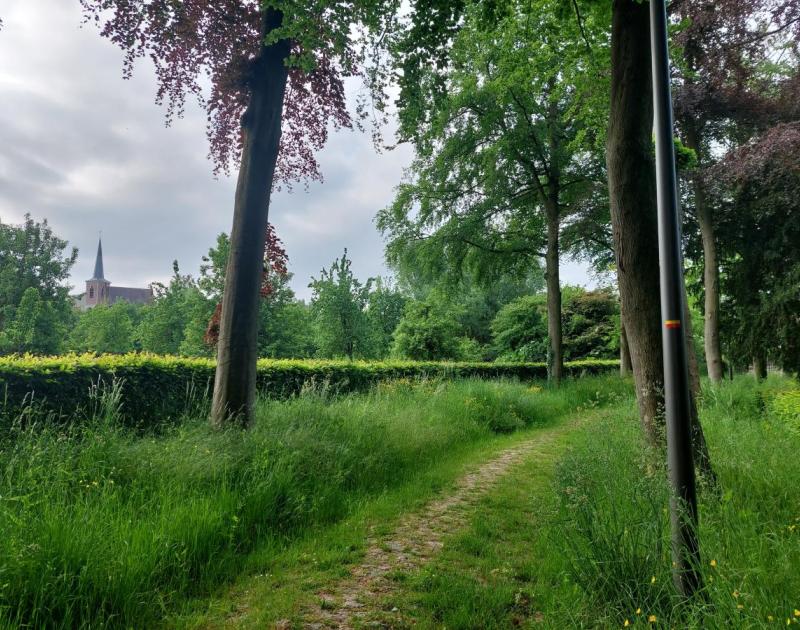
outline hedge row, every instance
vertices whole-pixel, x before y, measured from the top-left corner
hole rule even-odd
[[[12,423],[26,409],[42,408],[58,419],[91,414],[98,400],[98,393],[115,381],[120,383],[121,409],[126,423],[134,425],[150,425],[179,417],[192,402],[209,397],[213,386],[215,361],[144,354],[123,355],[70,355],[58,357],[0,357],[0,394],[3,398],[0,425]],[[361,362],[318,360],[264,360],[258,362],[258,389],[262,394],[278,397],[289,397],[309,386],[325,387],[340,392],[365,390],[379,381],[400,378],[437,377],[453,378],[475,376],[485,378],[514,378],[529,380],[546,378],[546,365],[537,363],[515,364],[487,363],[400,362]],[[595,374],[616,369],[619,362],[604,360],[588,360],[568,363],[565,367],[567,375]]]

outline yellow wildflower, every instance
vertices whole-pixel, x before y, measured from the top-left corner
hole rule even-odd
[[[796,609],[795,609],[793,613],[795,617],[800,617],[800,610]]]
[[[717,565],[717,561],[714,559],[713,558],[710,562],[710,566],[712,567],[716,567]]]
[[[641,613],[641,608],[637,608],[636,613],[638,615],[642,614]]]
[[[649,615],[648,618],[648,622],[651,623],[655,623],[657,620],[657,616],[655,615]]]
[[[651,584],[654,584],[656,582],[656,578],[657,577],[653,576],[651,578]]]
[[[738,598],[740,594],[738,591],[739,590],[736,590],[732,592],[732,596],[735,598]]]
[[[630,625],[630,623],[628,619],[625,619],[623,626],[625,627],[629,627]]]

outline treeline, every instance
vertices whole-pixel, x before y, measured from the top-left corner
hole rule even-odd
[[[266,265],[269,290],[262,292],[258,344],[261,358],[324,358],[483,361],[544,362],[547,357],[547,317],[543,275],[537,267],[522,277],[506,275],[488,284],[466,277],[446,285],[417,280],[398,284],[379,277],[360,280],[354,275],[347,251],[311,280],[312,297],[309,304],[297,299],[290,285],[291,278],[280,240],[273,238],[274,248],[281,252],[281,265]],[[153,284],[154,302],[143,306],[122,301],[79,312],[64,285],[77,254],[46,225],[28,217],[22,226],[3,225],[1,275],[9,281],[3,284],[2,352],[50,355],[67,352],[123,354],[136,351],[193,357],[212,357],[215,349],[210,327],[223,290],[229,239],[222,233],[202,261],[198,278],[181,273],[176,261],[169,284]],[[564,288],[565,359],[616,358],[619,352],[619,312],[617,298],[609,288],[590,292],[577,286]]]

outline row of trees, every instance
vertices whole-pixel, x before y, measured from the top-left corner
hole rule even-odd
[[[558,258],[566,248],[602,266],[611,261],[617,274],[623,333],[630,351],[643,425],[653,440],[658,440],[662,382],[659,309],[648,6],[637,0],[464,0],[457,2],[414,0],[402,8],[397,1],[181,1],[80,0],[88,18],[99,22],[103,35],[124,49],[127,75],[139,56],[154,60],[159,82],[158,100],[168,104],[168,117],[181,112],[186,96],[198,96],[208,109],[211,152],[217,169],[240,165],[230,251],[220,320],[214,422],[252,418],[262,257],[271,190],[279,183],[320,176],[313,153],[326,142],[328,128],[353,124],[344,99],[343,79],[363,76],[377,106],[357,111],[383,113],[390,84],[399,83],[400,140],[413,143],[417,156],[408,181],[378,223],[390,238],[390,256],[396,265],[442,276],[467,272],[481,279],[530,265],[532,258],[544,257],[546,266],[550,374],[558,381],[564,354]],[[797,233],[792,190],[796,185],[798,58],[800,7],[799,0],[678,0],[670,5],[677,47],[673,54],[679,132],[689,158],[684,168],[687,252],[695,270],[705,318],[704,336],[711,380],[721,378],[722,347],[733,362],[753,361],[760,371],[767,360],[797,368]],[[210,95],[204,99],[201,76],[210,79]]]
[[[347,251],[311,280],[312,298],[309,304],[299,301],[289,285],[292,277],[287,268],[288,257],[273,230],[268,240],[274,253],[268,256],[259,315],[258,356],[275,358],[338,357],[373,359],[392,357],[425,360],[475,360],[542,361],[547,357],[546,296],[540,292],[545,283],[540,271],[522,278],[504,277],[490,287],[464,279],[444,290],[440,285],[415,283],[415,290],[395,285],[379,277],[362,282],[353,273]],[[188,356],[211,356],[214,349],[215,308],[223,293],[230,240],[222,233],[203,260],[198,278],[181,274],[176,261],[170,283],[153,285],[155,299],[151,305],[136,305],[123,301],[78,312],[63,284],[75,259],[75,252],[53,234],[46,222],[36,223],[28,216],[22,226],[2,225],[0,276],[7,279],[0,294],[5,305],[1,352],[52,354],[68,351],[106,353],[139,351]],[[568,287],[564,301],[565,355],[567,359],[614,357],[619,348],[617,299],[610,290],[590,291]]]
[[[444,276],[471,268],[486,277],[545,259],[548,288],[548,324],[551,377],[558,381],[564,356],[558,260],[565,250],[617,275],[624,338],[629,346],[643,426],[653,442],[659,441],[663,388],[648,5],[634,0],[595,2],[548,0],[491,2],[476,0],[446,5],[419,0],[390,45],[400,74],[400,138],[414,145],[416,158],[392,205],[378,214],[378,224],[388,238],[390,259],[397,268]],[[673,72],[687,254],[691,293],[685,302],[702,305],[705,362],[712,382],[722,378],[723,359],[741,369],[753,364],[762,374],[768,360],[790,371],[798,371],[800,237],[797,201],[789,192],[797,187],[800,5],[796,0],[725,1],[681,0],[669,5],[674,29]],[[689,352],[695,390],[699,384],[696,355]]]

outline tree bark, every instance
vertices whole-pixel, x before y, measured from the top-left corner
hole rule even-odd
[[[695,175],[692,179],[696,213],[702,239],[704,267],[704,346],[708,375],[712,382],[717,383],[723,379],[723,365],[719,331],[719,273],[713,221],[713,212],[710,206],[702,180],[699,175]],[[686,145],[697,153],[698,164],[702,164],[702,147],[697,126],[694,121],[685,121]]]
[[[763,380],[767,378],[767,365],[766,358],[762,355],[756,355],[753,359],[753,366],[754,374],[757,380]]]
[[[547,120],[549,155],[549,165],[547,169],[547,195],[544,204],[547,217],[547,241],[546,264],[547,300],[549,348],[548,357],[548,377],[553,384],[559,385],[563,377],[562,303],[561,297],[559,264],[560,260],[560,223],[561,207],[560,202],[561,192],[560,188],[561,170],[561,134],[559,105],[557,99],[550,99]],[[555,81],[550,80],[549,91],[555,90]]]
[[[632,372],[632,368],[630,351],[624,324],[621,323],[620,328],[620,376],[625,377],[629,376]]]
[[[547,210],[547,221],[548,237],[546,257],[547,310],[549,347],[548,358],[548,376],[551,382],[558,385],[563,377],[563,350],[561,308],[561,298],[559,264],[559,234],[560,226],[558,206],[551,201]]]
[[[283,40],[262,48],[258,57],[253,60],[249,77],[250,101],[242,121],[243,133],[243,147],[235,197],[234,215],[223,295],[211,421],[215,427],[235,423],[247,426],[253,419],[256,385],[257,339],[259,319],[259,298],[270,196],[279,147],[284,96],[288,77],[288,69],[285,62],[290,50],[288,41]],[[262,15],[262,30],[264,36],[282,24],[282,13],[268,8]]]
[[[612,226],[621,308],[621,317],[629,345],[641,425],[649,442],[655,445],[663,443],[663,365],[661,341],[655,167],[652,145],[653,114],[648,5],[631,0],[614,0],[613,5],[611,102],[607,144],[607,164]]]
[[[698,362],[695,350],[693,327],[686,294],[686,289],[684,285],[684,309],[685,335],[687,350],[687,358],[690,389],[690,415],[691,433],[694,463],[708,484],[714,488],[717,484],[717,478],[713,467],[699,416],[698,408],[701,392],[701,387]]]

